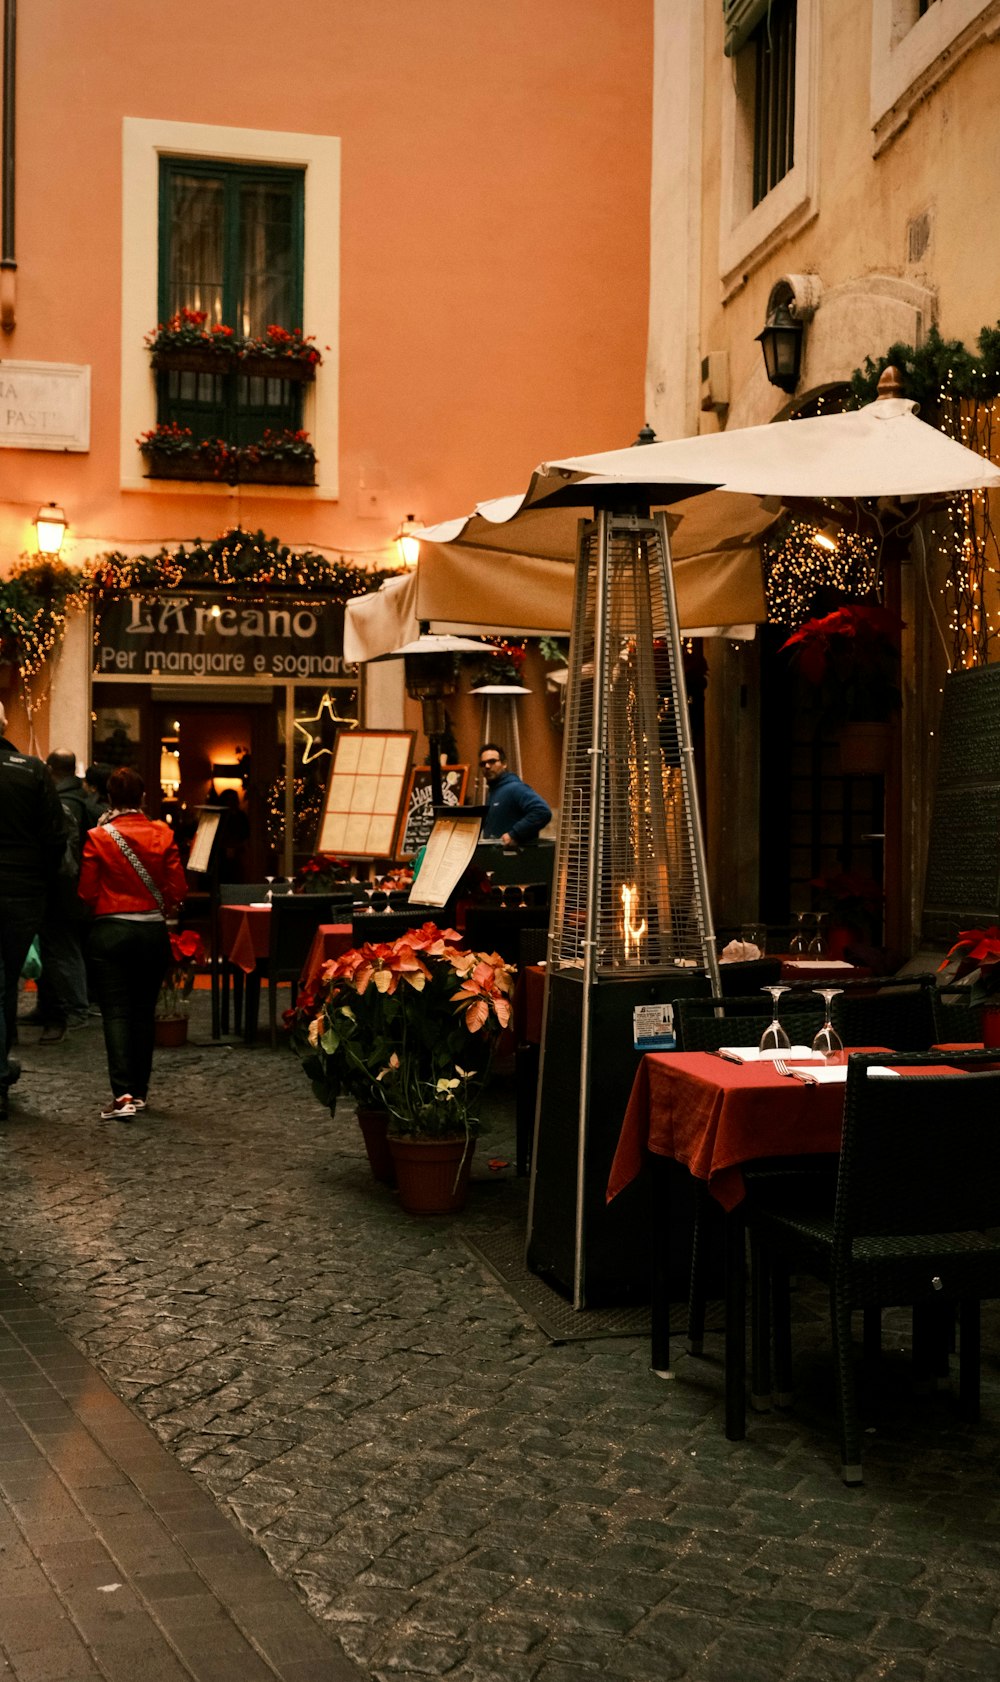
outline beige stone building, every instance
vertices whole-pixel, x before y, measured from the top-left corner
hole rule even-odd
[[[1000,88],[1000,2],[989,0],[656,0],[651,287],[647,415],[660,437],[767,423],[835,398],[855,369],[899,342],[920,347],[933,327],[974,350],[980,328],[997,323],[1000,225],[995,202],[1000,149],[995,116]],[[776,919],[810,905],[809,877],[836,857],[849,869],[885,874],[887,939],[900,954],[912,948],[917,923],[945,648],[954,648],[934,531],[922,526],[885,558],[887,587],[904,618],[902,715],[884,784],[854,778],[852,787],[819,762],[809,765],[769,675],[778,643],[766,634],[753,645],[712,647],[707,695],[708,833],[719,923],[760,913]],[[780,302],[801,325],[801,369],[790,391],[769,383],[757,337]],[[749,845],[747,815],[761,809],[761,855]]]

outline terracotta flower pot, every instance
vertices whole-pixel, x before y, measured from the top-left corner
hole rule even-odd
[[[396,1183],[396,1173],[387,1137],[388,1117],[385,1110],[359,1105],[356,1110],[357,1118],[364,1142],[372,1175],[376,1181],[393,1187]]]
[[[475,1143],[464,1138],[428,1140],[390,1136],[388,1141],[394,1163],[401,1207],[407,1212],[417,1214],[455,1214],[464,1207],[467,1198],[471,1164]]]
[[[154,1045],[161,1048],[176,1048],[186,1044],[188,1032],[188,1018],[182,1017],[172,1017],[156,1018],[154,1024]]]

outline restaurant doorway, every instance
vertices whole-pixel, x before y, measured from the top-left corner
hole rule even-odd
[[[360,698],[356,680],[335,680],[326,684],[134,683],[111,677],[93,681],[91,760],[108,765],[130,764],[143,775],[148,813],[172,824],[184,857],[202,805],[220,803],[232,812],[222,869],[224,881],[261,881],[266,875],[291,875],[314,850],[333,748],[341,730],[357,727]]]

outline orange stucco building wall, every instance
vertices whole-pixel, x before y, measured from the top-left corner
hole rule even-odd
[[[284,13],[261,0],[163,7],[153,0],[62,0],[19,8],[17,56],[16,327],[0,337],[0,359],[80,364],[91,367],[91,435],[86,454],[0,448],[0,574],[35,543],[30,523],[41,501],[61,502],[70,523],[64,558],[75,564],[103,547],[208,537],[237,523],[300,544],[342,551],[364,566],[393,565],[392,535],[406,513],[430,521],[467,511],[476,500],[519,488],[540,458],[629,443],[641,423],[647,313],[652,14],[651,0],[381,0],[302,0]],[[305,238],[337,253],[311,294],[324,305],[303,323],[324,342],[329,298],[339,292],[329,378],[338,378],[336,492],[142,484],[127,380],[149,395],[143,425],[155,422],[152,376],[122,317],[153,327],[156,315],[129,297],[133,265],[149,295],[150,253],[122,250],[129,186],[122,150],[126,118],[340,139],[340,230],[307,222]],[[539,772],[553,795],[554,760],[547,745]]]

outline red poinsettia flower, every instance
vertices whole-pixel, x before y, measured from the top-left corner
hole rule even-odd
[[[939,968],[944,969],[953,957],[959,956],[966,960],[967,966],[988,967],[1000,963],[1000,926],[992,925],[986,928],[961,931]]]

